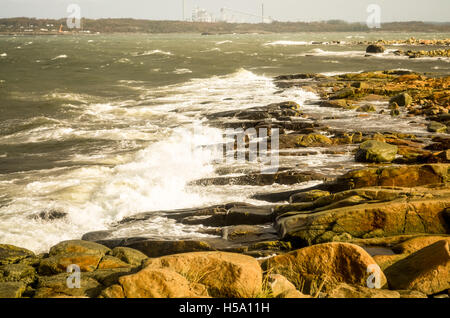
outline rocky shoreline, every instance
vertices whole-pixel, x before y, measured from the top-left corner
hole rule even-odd
[[[45,253],[37,255],[25,249],[9,245],[0,245],[0,297],[30,297],[41,298],[58,297],[147,298],[204,297],[348,298],[406,298],[449,297],[450,279],[450,239],[449,136],[450,77],[437,77],[405,71],[396,70],[327,76],[316,74],[299,74],[280,76],[273,80],[280,91],[296,87],[316,93],[321,99],[309,101],[312,106],[330,110],[330,115],[319,114],[292,101],[241,110],[207,114],[209,125],[221,128],[267,128],[269,132],[276,128],[280,130],[279,155],[297,158],[298,162],[317,152],[329,155],[351,154],[354,159],[333,169],[313,170],[297,165],[282,165],[277,172],[266,174],[256,171],[224,171],[222,176],[194,181],[198,185],[243,185],[260,186],[277,184],[290,186],[288,191],[256,193],[253,198],[260,201],[258,205],[236,202],[208,207],[143,213],[122,220],[107,231],[86,233],[80,240],[61,242]],[[182,225],[201,225],[201,233],[210,235],[200,239],[179,239],[143,237],[119,237],[121,227],[140,224],[156,216],[164,217]],[[399,132],[389,126],[389,120],[406,120],[428,132],[418,134]],[[67,282],[73,273],[66,273],[72,263],[81,269],[81,285],[77,288],[69,288]],[[386,126],[373,128],[353,123],[375,116],[385,116]],[[36,215],[40,219],[49,220],[66,217],[57,211]],[[318,185],[306,188],[300,184],[314,180]],[[349,125],[335,125],[336,120],[345,120]],[[371,288],[371,274],[378,286]]]

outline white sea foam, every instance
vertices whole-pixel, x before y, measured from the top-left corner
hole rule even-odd
[[[296,41],[282,40],[278,40],[280,41],[276,41],[263,44],[266,46],[295,46],[306,45],[310,45],[311,43],[312,42],[300,41]]]
[[[220,45],[225,44],[232,43],[234,42],[230,40],[226,40],[224,41],[216,42],[216,45]]]
[[[186,74],[191,73],[193,72],[189,69],[185,68],[179,68],[181,69],[177,69],[172,73],[177,74]]]
[[[160,55],[166,55],[170,56],[174,54],[168,51],[164,51],[156,49],[156,50],[147,51],[140,53],[133,53],[132,55],[136,57],[143,56]]]
[[[57,56],[53,58],[51,59],[53,60],[64,59],[68,58],[68,56],[64,54],[62,55]]]

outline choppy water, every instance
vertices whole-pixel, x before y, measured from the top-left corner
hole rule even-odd
[[[410,59],[394,56],[390,51],[376,58],[364,58],[365,46],[333,45],[312,45],[311,41],[394,39],[406,39],[412,36],[423,39],[448,38],[450,34],[352,34],[316,33],[310,34],[201,36],[197,35],[107,35],[83,36],[0,37],[0,242],[14,244],[40,251],[64,239],[74,239],[89,231],[107,229],[110,224],[134,213],[164,209],[185,208],[232,201],[252,201],[247,198],[255,192],[284,187],[206,187],[186,186],[190,181],[215,175],[217,153],[195,145],[214,144],[220,140],[221,130],[208,127],[203,115],[224,110],[260,106],[292,99],[300,104],[317,97],[298,88],[278,94],[271,77],[275,75],[308,72],[331,74],[366,70],[403,69],[440,74],[450,74],[450,61],[435,59]],[[175,225],[167,220],[155,219],[148,227],[140,230],[155,235],[185,236],[194,235],[195,227]],[[315,169],[351,161],[350,155],[329,156],[319,154],[302,161],[304,169]],[[33,219],[31,215],[52,209],[68,213],[67,219],[47,221]],[[305,105],[310,112],[340,112]],[[398,121],[394,123],[399,130],[412,131],[405,122]],[[379,125],[372,117],[359,125]],[[354,125],[344,117],[339,119],[341,125]]]

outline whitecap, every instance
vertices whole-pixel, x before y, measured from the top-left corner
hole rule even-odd
[[[279,40],[281,41],[276,41],[263,44],[266,46],[291,46],[306,45],[310,45],[311,43],[312,42],[301,41],[297,41]]]
[[[7,55],[7,53],[2,53],[1,55],[0,53],[0,57],[6,57]]]
[[[180,68],[182,69],[177,69],[172,73],[177,74],[186,74],[191,73],[193,72],[189,69],[185,68]]]
[[[69,58],[68,57],[68,56],[64,54],[62,55],[57,56],[53,58],[52,59],[52,60],[63,59]]]

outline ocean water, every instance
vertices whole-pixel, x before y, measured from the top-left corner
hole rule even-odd
[[[375,129],[386,123],[386,118],[375,114],[355,124],[353,118],[340,111],[320,108],[307,102],[318,98],[313,93],[294,88],[280,92],[271,80],[275,75],[312,72],[330,75],[348,72],[391,69],[405,69],[442,75],[450,73],[449,59],[411,59],[394,56],[394,49],[410,47],[389,47],[386,53],[376,57],[365,58],[365,45],[316,45],[313,41],[329,42],[335,40],[344,42],[380,39],[406,39],[412,36],[422,39],[449,38],[449,34],[363,33],[315,33],[305,34],[259,35],[255,34],[206,36],[181,34],[156,35],[28,36],[0,36],[0,242],[18,245],[40,252],[62,240],[79,238],[86,232],[107,229],[122,218],[142,212],[206,206],[212,204],[237,201],[257,203],[249,197],[256,192],[280,190],[288,186],[254,187],[250,186],[204,187],[188,185],[191,181],[206,177],[218,176],[218,168],[227,168],[213,148],[202,146],[220,143],[223,131],[209,127],[205,115],[219,111],[262,106],[272,103],[293,100],[304,106],[305,111],[336,116],[326,124],[353,128],[362,127]],[[283,157],[283,164],[301,169],[326,171],[334,166],[353,165],[350,154],[332,155],[323,154],[319,153],[303,158],[300,165],[298,157]],[[154,236],[186,237],[199,236],[197,227],[178,225],[166,219],[155,218],[143,228],[123,230],[122,235],[149,233]],[[425,133],[421,125],[415,126],[401,119],[392,119],[389,125],[400,131]],[[33,217],[39,213],[53,210],[67,213],[67,217],[59,220],[44,220]],[[242,169],[253,169],[247,163]]]

